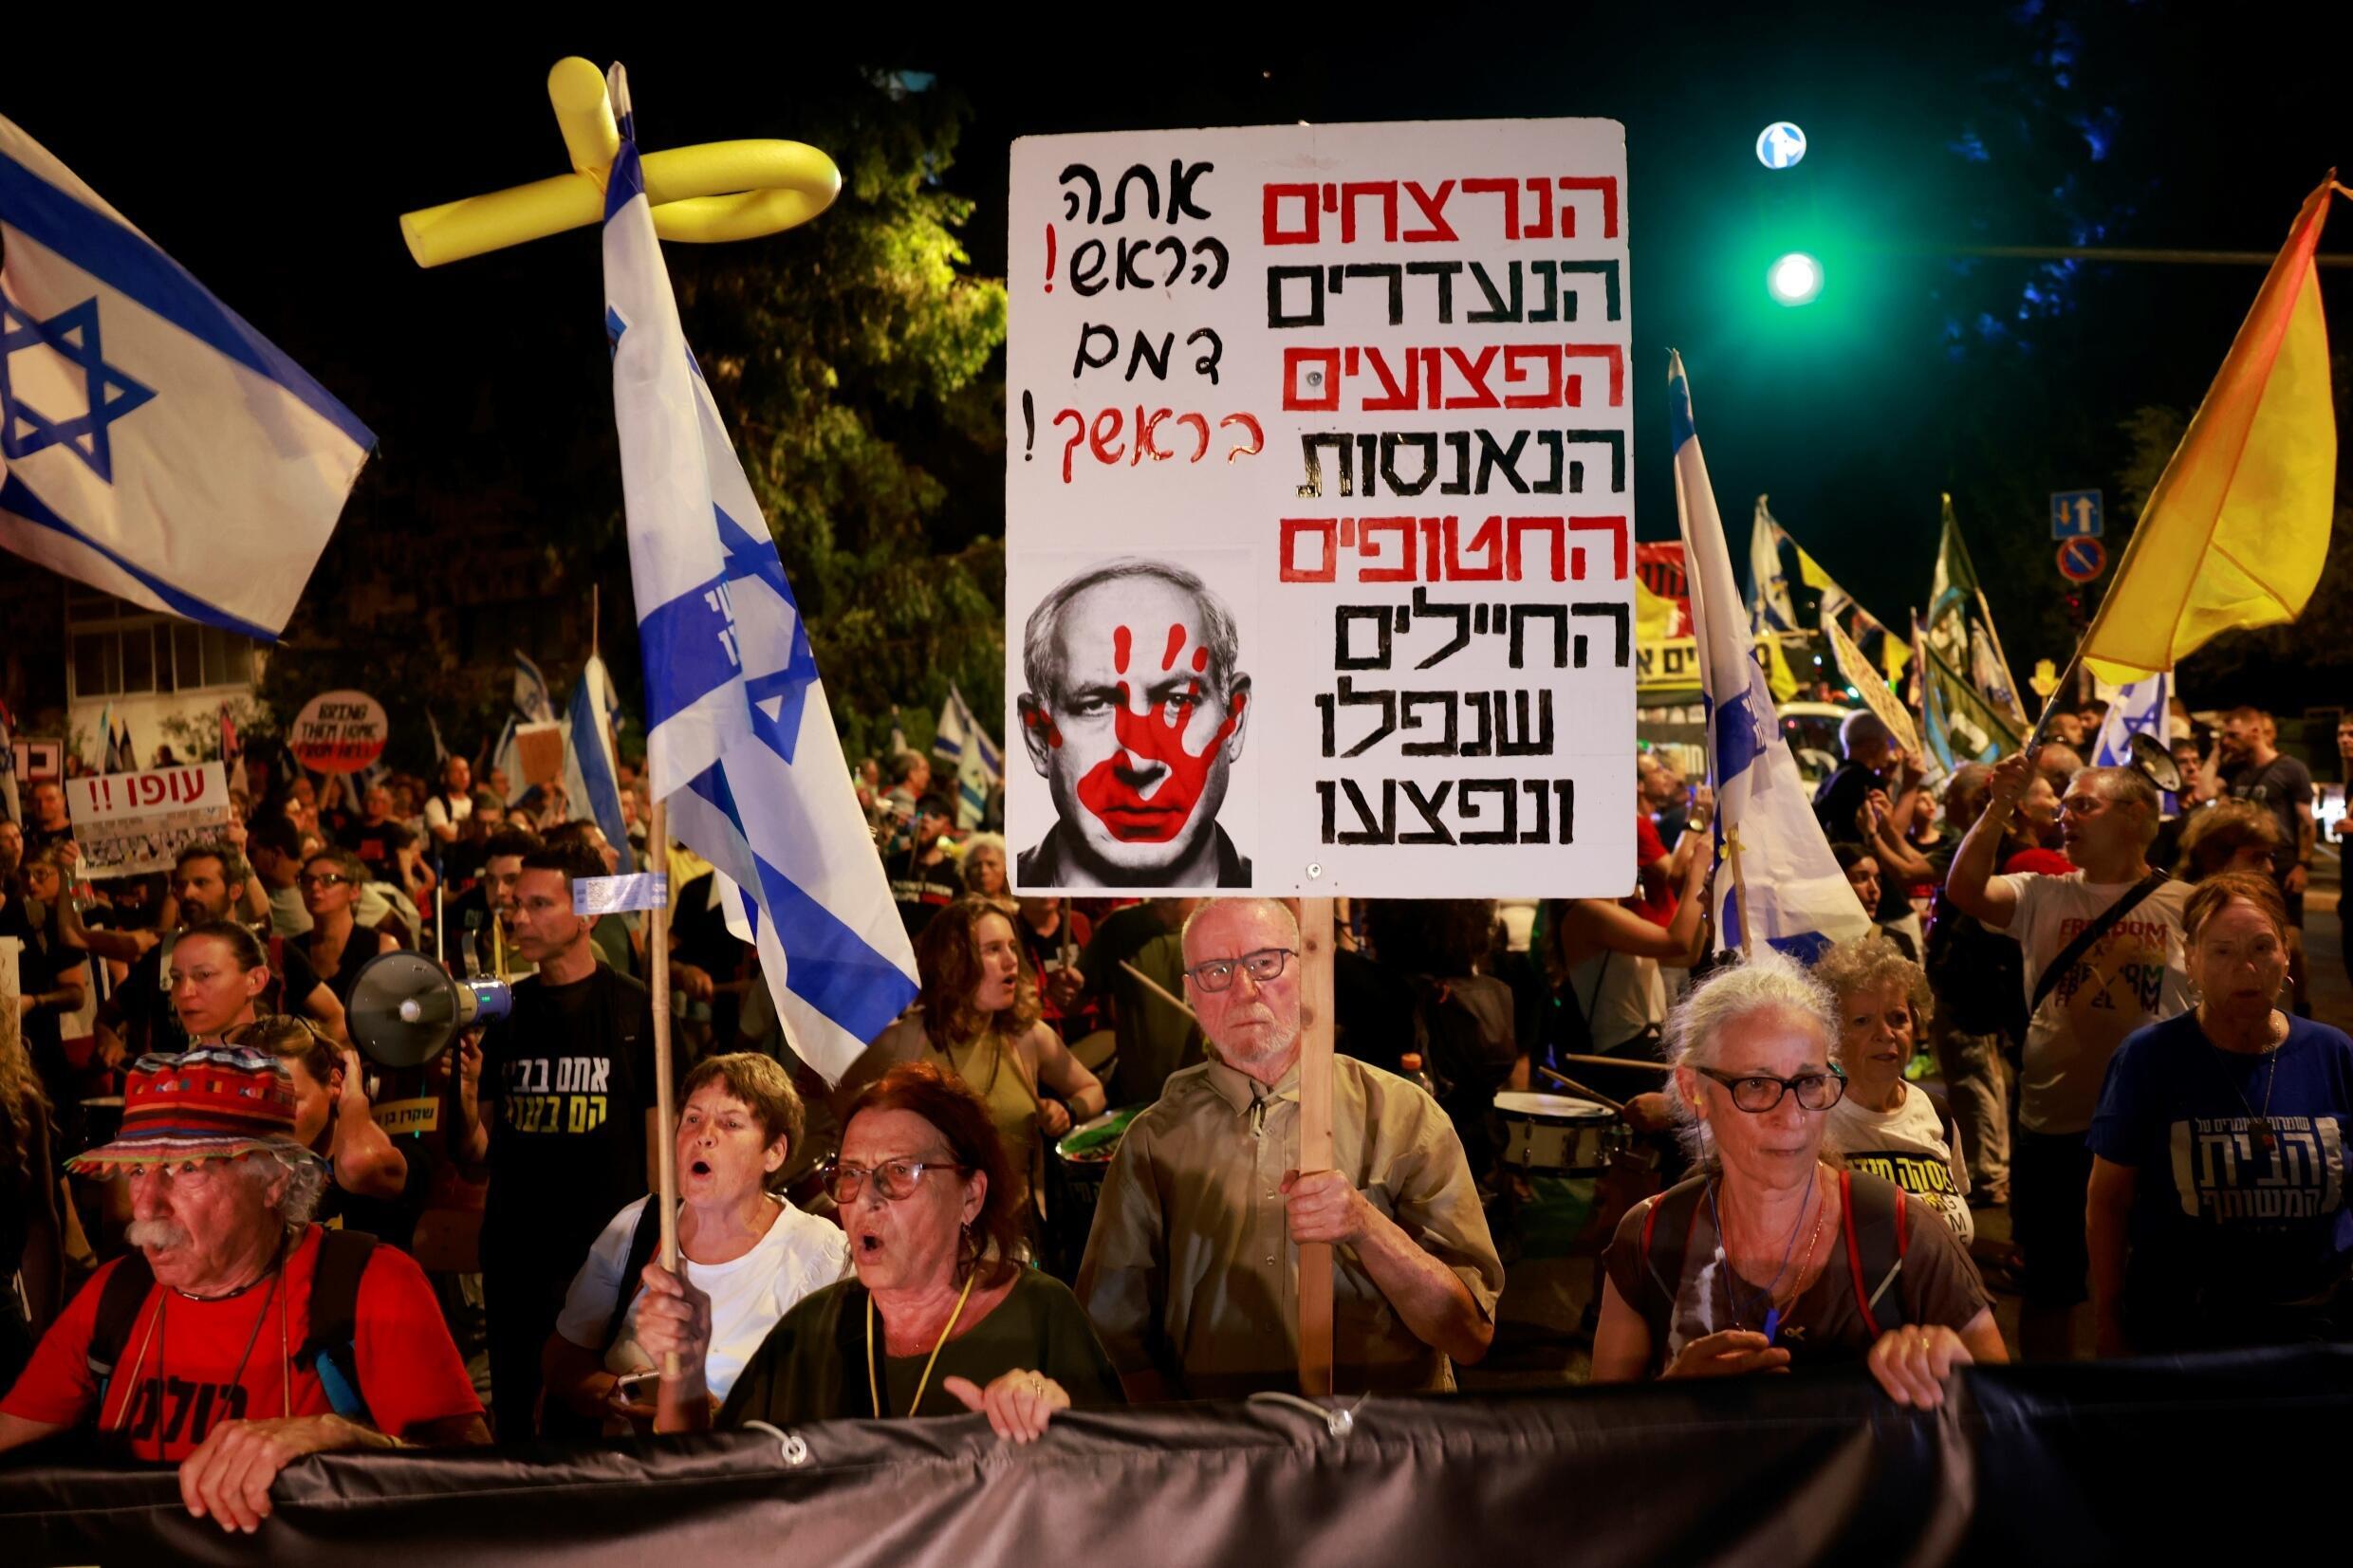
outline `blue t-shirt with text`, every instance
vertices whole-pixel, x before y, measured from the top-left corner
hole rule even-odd
[[[2224,1051],[2207,1040],[2194,1010],[2132,1033],[2112,1059],[2088,1136],[2093,1153],[2138,1172],[2131,1221],[2132,1274],[2139,1283],[2254,1301],[2284,1302],[2307,1298],[2332,1285],[2353,1247],[2353,1215],[2345,1190],[2344,1134],[2353,1124],[2353,1040],[2333,1027],[2294,1017],[2277,1052],[2257,1056]]]

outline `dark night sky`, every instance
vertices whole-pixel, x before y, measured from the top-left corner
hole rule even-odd
[[[1815,8],[1555,7],[1515,14],[1459,7],[1378,46],[1319,47],[1320,37],[1388,28],[1367,20],[1296,37],[1244,38],[1205,18],[1215,46],[1062,46],[1016,58],[1001,31],[941,38],[914,30],[843,46],[843,58],[940,75],[975,111],[948,184],[980,203],[968,239],[977,268],[1001,270],[1007,141],[1024,133],[1206,123],[1559,115],[1615,117],[1629,129],[1640,532],[1658,539],[1675,531],[1662,388],[1666,347],[1684,352],[1721,505],[1741,549],[1751,498],[1769,489],[1776,512],[1864,602],[1893,621],[1926,593],[1940,488],[1966,489],[1973,466],[2005,460],[2007,434],[2068,419],[2086,434],[2077,447],[2009,476],[2020,492],[2114,483],[2116,421],[2138,403],[2195,404],[2260,280],[2255,268],[2110,267],[2047,281],[2057,313],[2017,318],[2033,268],[1885,253],[1941,243],[2064,244],[2090,221],[2114,244],[2275,250],[2303,194],[2353,151],[2341,36],[2280,33],[2251,6],[1956,7],[1934,22]],[[383,435],[382,465],[431,464],[454,445],[497,439],[527,452],[535,432],[608,416],[592,231],[426,273],[410,263],[394,222],[401,211],[562,171],[564,157],[543,93],[546,68],[565,52],[628,62],[646,146],[794,132],[792,25],[735,14],[693,50],[663,42],[675,27],[547,28],[524,41],[454,40],[447,28],[378,29],[354,52],[276,53],[212,32],[104,65],[96,91],[83,52],[13,45],[0,60],[0,107],[354,406]],[[1763,261],[1786,243],[1823,250],[1831,291],[1809,310],[1781,311],[1764,299]],[[2041,513],[1964,517],[1979,558],[2050,546]],[[517,361],[500,323],[568,314],[581,323],[575,353]],[[1768,175],[1751,151],[1759,128],[1786,117],[1806,128],[1812,150],[1796,175]],[[2353,273],[2337,270],[2325,286],[2343,334]],[[2353,249],[2353,214],[2339,212],[2327,250]],[[1954,150],[1971,135],[1991,150],[1985,162]]]

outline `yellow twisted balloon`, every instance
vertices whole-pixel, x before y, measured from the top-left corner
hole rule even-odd
[[[548,76],[548,95],[574,168],[572,173],[402,214],[403,236],[419,266],[430,267],[602,221],[604,182],[620,140],[603,73],[585,58],[560,60]],[[828,156],[812,146],[786,140],[750,139],[709,143],[642,155],[642,170],[657,231],[666,240],[705,243],[748,239],[779,232],[820,215],[840,193],[841,174]]]

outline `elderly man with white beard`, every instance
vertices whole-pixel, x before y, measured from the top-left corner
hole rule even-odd
[[[1454,1362],[1475,1363],[1491,1343],[1503,1274],[1462,1149],[1446,1115],[1418,1085],[1348,1057],[1332,1060],[1333,1169],[1302,1175],[1299,1167],[1300,1010],[1297,918],[1271,898],[1204,901],[1183,927],[1186,992],[1214,1054],[1213,1060],[1171,1075],[1160,1097],[1130,1124],[1105,1179],[1076,1288],[1132,1400],[1232,1397],[1264,1390],[1297,1391],[1299,1243],[1333,1245],[1335,1389],[1341,1393],[1451,1391]]]
[[[293,1135],[296,1098],[284,1064],[257,1049],[202,1048],[176,1056],[144,1056],[131,1071],[118,1139],[68,1162],[77,1171],[126,1180],[135,1216],[126,1237],[138,1250],[103,1266],[52,1326],[0,1407],[0,1451],[83,1428],[127,1460],[177,1464],[185,1506],[229,1531],[253,1532],[271,1510],[270,1485],[285,1467],[305,1454],[337,1449],[488,1442],[482,1412],[421,1268],[407,1256],[357,1231],[329,1232],[310,1222],[325,1171]]]

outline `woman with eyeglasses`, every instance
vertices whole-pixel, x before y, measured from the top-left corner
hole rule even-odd
[[[304,866],[298,884],[313,928],[303,939],[306,957],[341,1004],[347,1005],[360,970],[372,957],[399,948],[398,938],[374,927],[359,923],[353,911],[367,877],[363,864],[348,850],[331,847],[313,855]]]
[[[1897,1403],[1935,1408],[1954,1365],[2008,1359],[1982,1282],[1961,1243],[1935,1212],[1887,1181],[1842,1169],[1825,1148],[1828,1116],[1846,1087],[1833,1058],[1838,1018],[1826,988],[1788,959],[1767,950],[1702,983],[1669,1016],[1666,1043],[1676,1069],[1671,1096],[1684,1118],[1699,1173],[1628,1212],[1608,1250],[1603,1303],[1592,1358],[1593,1382],[1633,1381],[1647,1376],[1717,1376],[1862,1361]]]
[[[1106,1108],[1102,1085],[1041,1020],[1042,1005],[1010,918],[989,901],[968,895],[938,911],[916,943],[921,987],[916,1007],[883,1032],[845,1075],[835,1103],[845,1106],[866,1082],[895,1065],[924,1061],[959,1078],[982,1098],[1010,1158],[1015,1206],[1027,1216],[1032,1212],[1046,1145]],[[1025,1237],[1034,1222],[1024,1218]]]
[[[988,1107],[966,1083],[931,1064],[895,1066],[859,1093],[845,1120],[841,1149],[825,1178],[849,1244],[853,1278],[816,1292],[785,1315],[742,1369],[715,1419],[719,1427],[984,1411],[999,1437],[1025,1443],[1041,1434],[1058,1409],[1123,1403],[1116,1372],[1068,1287],[1016,1260],[1024,1227],[1010,1167]],[[639,1343],[657,1365],[676,1354],[683,1377],[662,1388],[657,1431],[698,1430],[713,1421],[705,1388],[713,1334],[712,1302],[688,1267],[683,1282],[656,1263],[647,1265],[637,1324]]]

